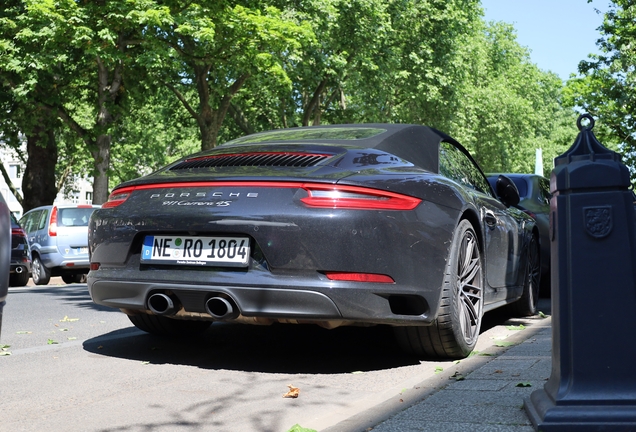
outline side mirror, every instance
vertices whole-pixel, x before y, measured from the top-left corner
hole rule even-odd
[[[520,201],[520,196],[517,188],[513,181],[509,178],[503,175],[499,175],[496,182],[496,189],[495,191],[501,202],[508,207],[512,206],[516,206]]]

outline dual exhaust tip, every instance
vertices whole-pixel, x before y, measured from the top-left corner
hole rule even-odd
[[[239,314],[238,308],[231,299],[219,296],[214,296],[205,301],[205,308],[208,313],[217,320],[228,320],[237,318]],[[174,315],[182,308],[176,297],[161,293],[153,293],[148,299],[147,305],[150,310],[157,315],[168,316]]]

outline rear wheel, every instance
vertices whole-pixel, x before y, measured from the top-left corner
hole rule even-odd
[[[32,276],[33,282],[37,285],[46,285],[49,283],[51,275],[50,270],[44,266],[38,255],[32,257]]]
[[[541,274],[541,267],[539,247],[537,240],[533,235],[528,246],[523,293],[520,299],[510,305],[510,310],[513,315],[522,317],[534,315],[537,310],[537,305],[539,298],[539,294]]]
[[[405,351],[421,357],[434,358],[464,358],[473,350],[478,339],[483,313],[483,290],[484,282],[482,268],[482,261],[477,236],[469,221],[463,219],[458,226],[454,235],[443,283],[439,315],[433,324],[429,326],[395,327],[398,342]]]
[[[210,327],[212,321],[206,321],[184,320],[168,318],[163,316],[144,314],[128,315],[129,320],[139,329],[145,332],[161,336],[178,336],[193,335],[201,333]]]
[[[19,287],[27,285],[29,278],[29,274],[26,270],[21,273],[16,273],[10,274],[9,285],[13,287]]]

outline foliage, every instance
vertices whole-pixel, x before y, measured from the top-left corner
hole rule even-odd
[[[602,37],[597,44],[600,49],[600,54],[590,55],[588,59],[579,64],[579,75],[569,80],[566,87],[567,103],[593,115],[597,119],[594,131],[600,142],[609,148],[618,149],[624,154],[624,160],[632,170],[632,182],[636,183],[636,118],[636,52],[633,47],[636,42],[636,4],[630,0],[613,1],[600,28]]]
[[[567,149],[574,139],[577,132],[575,125],[576,119],[572,110],[562,106],[561,101],[562,82],[555,74],[542,71],[530,61],[527,49],[519,45],[512,26],[502,23],[482,24],[481,31],[476,32],[471,42],[465,45],[467,59],[464,70],[466,75],[462,88],[462,102],[449,131],[470,150],[485,171],[494,172],[534,172],[535,148],[543,149],[544,164],[544,174],[548,177],[553,165],[553,159]]]
[[[468,147],[486,171],[533,172],[536,148],[543,148],[545,175],[551,170],[553,158],[568,149],[577,134],[575,107],[585,108],[600,118],[597,136],[606,144],[620,143],[628,156],[636,155],[633,144],[634,54],[629,45],[634,35],[633,6],[622,0],[605,16],[603,54],[581,65],[582,76],[570,81],[564,91],[562,80],[531,63],[527,49],[519,45],[511,25],[484,22],[479,0],[270,0],[202,0],[196,3],[184,0],[6,0],[0,14],[0,107],[6,115],[0,117],[0,130],[4,143],[18,149],[23,136],[47,137],[51,157],[58,157],[54,184],[71,193],[77,175],[99,178],[100,201],[115,184],[148,173],[183,155],[251,132],[312,124],[386,122],[427,124],[450,134]]]

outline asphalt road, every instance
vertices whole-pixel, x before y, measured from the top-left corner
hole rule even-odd
[[[387,327],[323,329],[313,326],[276,325],[264,327],[216,323],[200,337],[189,339],[162,339],[136,330],[123,313],[93,304],[84,284],[64,285],[54,278],[49,286],[10,289],[5,312],[0,345],[4,346],[0,360],[0,431],[232,431],[285,432],[295,425],[321,430],[395,397],[415,390],[418,384],[444,370],[468,365],[480,355],[458,362],[422,362],[401,353],[394,342],[391,330]],[[476,350],[482,354],[491,352],[496,344],[521,331],[519,325],[530,326],[540,318],[512,319],[501,313],[486,314],[484,328]],[[290,384],[300,389],[299,398],[283,398]],[[544,311],[549,309],[549,300],[540,304]]]

